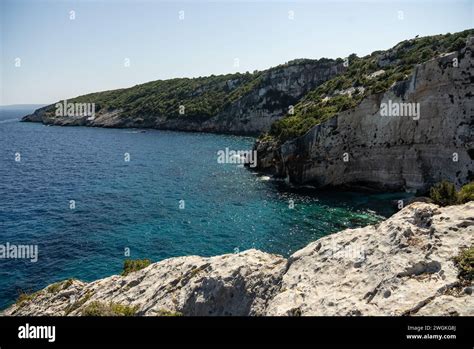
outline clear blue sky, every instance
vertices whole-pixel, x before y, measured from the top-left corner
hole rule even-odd
[[[189,1],[185,2],[147,1],[48,1],[0,0],[1,40],[1,82],[0,105],[36,103],[49,103],[86,93],[129,86],[153,80],[177,77],[192,77],[241,71],[261,70],[297,58],[344,57],[353,52],[363,55],[379,49],[386,49],[405,39],[420,36],[459,31],[474,27],[474,1],[441,0],[435,1],[288,1]],[[69,19],[71,9],[77,14],[75,20]],[[21,58],[21,67],[15,67],[15,58]],[[403,11],[404,20],[398,20],[398,11]],[[234,58],[239,58],[240,67],[234,67]],[[130,59],[130,67],[124,67],[125,58]],[[179,19],[180,10],[184,10],[184,20]],[[294,20],[289,19],[289,11],[294,11]]]

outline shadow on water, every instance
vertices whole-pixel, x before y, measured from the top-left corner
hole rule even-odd
[[[414,197],[414,194],[405,192],[386,192],[350,191],[337,188],[319,188],[309,185],[296,186],[287,184],[282,180],[270,180],[271,184],[283,199],[291,200],[300,200],[304,202],[318,201],[322,205],[333,207],[338,207],[353,211],[370,211],[383,218],[388,218],[399,210],[397,206],[399,200],[406,201]],[[353,221],[357,224],[357,218]],[[358,222],[363,224],[365,222]]]

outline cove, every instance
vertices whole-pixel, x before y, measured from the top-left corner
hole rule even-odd
[[[40,252],[36,264],[24,259],[0,259],[0,309],[14,302],[20,292],[33,292],[59,280],[74,278],[88,281],[120,273],[125,259],[124,251],[130,251],[130,258],[149,258],[154,262],[172,257],[188,255],[211,256],[254,248],[287,256],[314,240],[340,230],[375,223],[395,212],[392,202],[398,194],[369,195],[360,193],[312,191],[308,189],[288,189],[283,182],[270,180],[234,163],[217,163],[217,151],[224,149],[252,149],[254,138],[222,135],[149,130],[145,133],[129,129],[110,129],[75,127],[46,127],[40,124],[9,122],[0,126],[0,172],[1,184],[0,221],[2,225],[0,241],[37,245]],[[21,153],[21,162],[14,162],[15,152]],[[130,153],[130,161],[124,161],[124,153]],[[75,209],[70,209],[70,200],[75,200]],[[180,200],[184,201],[184,209],[180,209]]]

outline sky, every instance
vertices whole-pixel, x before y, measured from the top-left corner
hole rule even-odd
[[[345,57],[352,53],[362,56],[376,50],[387,49],[399,42],[412,37],[456,32],[474,27],[474,0],[402,1],[226,1],[180,1],[84,0],[80,1],[0,0],[0,60],[0,105],[23,104],[47,104],[87,93],[132,86],[149,81],[179,77],[192,77],[261,70],[298,58]]]

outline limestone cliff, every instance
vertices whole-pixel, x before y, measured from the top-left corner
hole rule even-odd
[[[255,250],[207,258],[194,256],[173,258],[159,262],[125,276],[116,275],[89,283],[73,280],[52,285],[23,299],[4,311],[3,315],[17,316],[26,315],[54,315],[114,314],[112,304],[119,310],[125,308],[137,315],[193,315],[202,316],[231,315],[456,315],[474,315],[474,300],[472,294],[472,280],[462,278],[455,257],[462,251],[471,247],[474,241],[474,201],[461,205],[442,208],[432,204],[413,203],[379,225],[347,230],[319,239],[293,254],[289,259]]]
[[[401,190],[424,191],[436,182],[447,180],[459,186],[474,179],[474,102],[473,98],[474,42],[472,38],[465,49],[437,57],[415,67],[408,79],[394,83],[386,92],[366,96],[358,106],[339,113],[328,120],[313,127],[304,135],[281,144],[263,140],[256,143],[258,154],[258,170],[270,172],[297,184],[310,183],[318,187],[334,186],[367,187],[385,190]],[[419,115],[384,115],[381,106],[406,104],[418,105]],[[387,62],[379,59],[379,65],[384,66]]]
[[[341,61],[326,59],[315,60],[304,59],[292,61],[264,71],[244,74],[232,74],[192,79],[175,79],[152,82],[126,89],[100,92],[70,99],[67,103],[94,103],[97,111],[93,120],[87,115],[55,115],[55,105],[50,105],[37,110],[32,114],[24,117],[23,121],[40,122],[53,125],[74,126],[116,127],[123,128],[133,127],[185,131],[191,131],[254,135],[268,131],[272,123],[287,113],[290,106],[294,104],[309,91],[341,72],[344,68]]]
[[[385,51],[377,51],[360,58],[353,54],[345,62],[341,59],[295,60],[261,72],[231,74],[190,79],[185,78],[155,81],[124,89],[94,93],[67,100],[74,104],[93,103],[97,109],[93,118],[82,115],[55,115],[55,105],[45,106],[22,120],[55,125],[75,125],[105,127],[132,127],[254,135],[264,133],[256,143],[258,170],[271,173],[296,184],[310,183],[318,187],[342,186],[389,190],[425,191],[436,182],[447,180],[460,186],[474,179],[474,129],[473,70],[474,30],[469,29],[462,32],[406,40]],[[384,105],[396,105],[400,110],[407,106],[414,106],[417,115],[397,115],[381,113]]]

